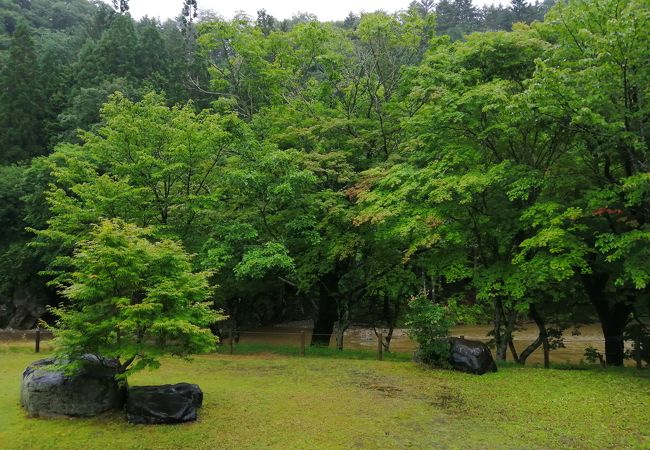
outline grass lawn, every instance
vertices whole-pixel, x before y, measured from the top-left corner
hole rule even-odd
[[[0,347],[0,446],[4,449],[230,449],[308,449],[363,448],[371,449],[432,448],[650,448],[650,371],[629,369],[613,370],[545,370],[537,368],[504,367],[498,373],[478,376],[425,368],[399,359],[379,362],[368,359],[343,359],[313,354],[303,357],[274,354],[207,355],[195,358],[191,363],[175,359],[165,359],[160,370],[136,374],[130,380],[131,385],[171,383],[183,381],[198,383],[206,396],[197,423],[167,426],[128,425],[121,414],[111,414],[91,419],[28,419],[19,404],[20,379],[23,368],[38,357],[27,347],[12,347],[5,345]]]

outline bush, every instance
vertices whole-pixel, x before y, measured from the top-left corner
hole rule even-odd
[[[426,363],[441,367],[447,367],[450,348],[449,338],[450,330],[456,323],[457,312],[454,304],[433,303],[425,294],[410,299],[409,304],[409,310],[406,316],[405,324],[409,330],[409,336],[419,344],[419,358]]]

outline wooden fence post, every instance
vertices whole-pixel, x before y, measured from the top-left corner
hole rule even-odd
[[[232,355],[233,353],[233,331],[231,327],[229,330],[229,354]]]
[[[301,356],[305,356],[305,331],[301,331],[300,334],[300,354]]]
[[[550,366],[550,346],[547,338],[545,338],[543,342],[543,348],[544,362],[544,366],[547,370]]]
[[[378,360],[381,361],[383,360],[383,333],[379,333],[378,336],[378,344],[377,348],[378,356]]]
[[[41,331],[40,325],[38,328],[37,326],[35,337],[35,352],[38,353],[40,352]]]
[[[641,347],[641,331],[640,327],[638,327],[635,334],[635,354],[636,366],[637,370],[642,368]]]

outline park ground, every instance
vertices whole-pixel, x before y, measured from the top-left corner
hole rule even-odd
[[[29,419],[19,404],[20,374],[30,362],[47,355],[48,348],[38,356],[28,346],[12,346],[5,343],[0,349],[0,449],[5,449],[336,449],[365,449],[580,448],[650,448],[650,371],[646,370],[559,367],[554,369],[509,366],[501,367],[498,373],[476,376],[449,371],[428,369],[393,355],[381,362],[359,352],[340,357],[332,352],[313,352],[304,357],[273,353],[217,354],[199,356],[190,361],[166,358],[159,370],[135,374],[130,380],[131,385],[159,384],[185,381],[199,384],[206,395],[198,422],[182,425],[160,426],[129,425],[118,412],[91,419]]]

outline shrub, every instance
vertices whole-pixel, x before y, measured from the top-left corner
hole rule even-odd
[[[409,336],[419,344],[419,357],[423,362],[442,367],[447,367],[450,348],[449,337],[450,329],[455,325],[457,314],[454,303],[447,304],[435,303],[424,294],[412,298],[409,302],[409,310],[406,316],[405,324],[409,330]]]

